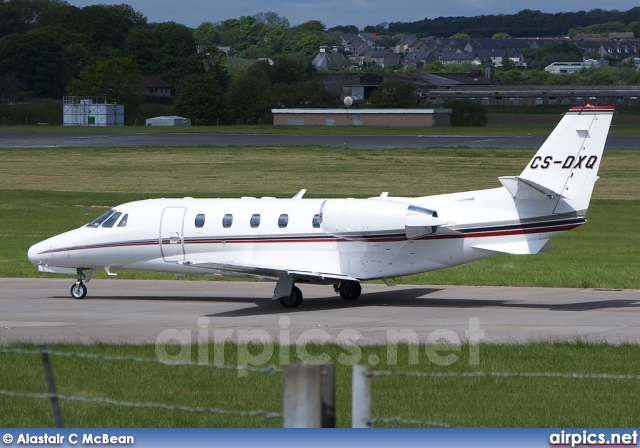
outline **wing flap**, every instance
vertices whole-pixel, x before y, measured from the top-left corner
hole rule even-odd
[[[282,277],[292,277],[297,280],[315,283],[324,283],[328,284],[345,281],[359,281],[356,278],[342,274],[300,270],[281,267],[262,266],[254,265],[244,265],[232,263],[197,262],[185,261],[179,263],[185,266],[189,266],[213,270],[222,275],[247,277],[265,280],[276,280]]]

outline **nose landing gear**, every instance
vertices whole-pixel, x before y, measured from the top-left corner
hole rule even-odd
[[[87,288],[84,282],[89,282],[95,272],[95,269],[91,269],[87,277],[84,273],[85,269],[77,268],[77,274],[78,276],[76,282],[72,285],[70,290],[71,296],[75,299],[82,299],[86,297],[87,293]]]

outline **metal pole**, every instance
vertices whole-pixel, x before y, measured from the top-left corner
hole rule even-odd
[[[55,423],[57,428],[64,428],[61,411],[59,405],[58,397],[52,371],[50,364],[46,345],[42,344],[40,347],[45,375],[47,381]]]
[[[284,410],[283,427],[288,428],[320,428],[331,423],[331,413],[335,413],[332,400],[335,396],[335,390],[329,391],[331,380],[325,380],[327,385],[323,385],[323,378],[331,378],[331,368],[324,365],[312,365],[298,364],[284,367]],[[336,366],[332,366],[334,373]]]
[[[352,377],[352,428],[370,428],[371,408],[371,366],[354,365]]]
[[[323,364],[321,370],[322,396],[322,428],[335,428],[335,373],[336,369],[335,364]]]

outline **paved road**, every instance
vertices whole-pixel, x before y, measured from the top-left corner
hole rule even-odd
[[[377,149],[443,147],[500,148],[525,149],[538,149],[547,137],[514,136],[510,137],[450,136],[307,136],[285,135],[241,135],[219,134],[100,134],[39,132],[35,133],[23,132],[0,132],[0,148],[68,148],[107,147],[188,146],[206,145],[211,146],[295,146],[311,144],[328,147],[343,147],[355,149]],[[640,137],[608,137],[606,149],[640,149]]]
[[[209,339],[220,340],[220,335],[235,340],[259,337],[288,338],[291,343],[321,338],[335,342],[343,338],[353,340],[357,337],[359,343],[384,343],[402,330],[422,343],[442,329],[452,338],[466,339],[470,331],[487,341],[498,342],[513,341],[582,339],[591,341],[640,342],[640,290],[615,290],[434,286],[404,286],[364,285],[362,298],[353,302],[344,301],[327,286],[301,285],[305,298],[299,309],[286,309],[270,299],[273,283],[248,282],[97,280],[89,282],[89,296],[83,300],[73,300],[67,295],[73,279],[51,279],[0,279],[0,343],[17,340],[47,341],[114,342],[155,342],[182,331],[196,343],[199,330],[208,331]]]

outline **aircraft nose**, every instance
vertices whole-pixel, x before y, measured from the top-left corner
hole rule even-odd
[[[46,250],[47,246],[42,242],[33,245],[29,248],[28,253],[28,259],[32,264],[37,265],[45,258],[42,252]]]

